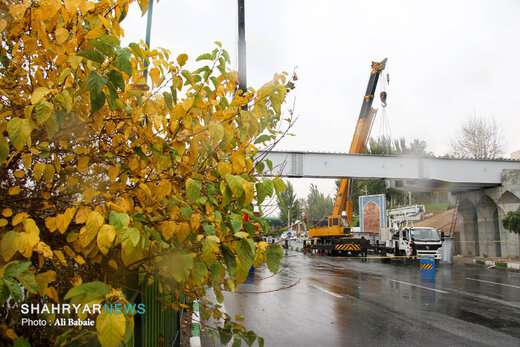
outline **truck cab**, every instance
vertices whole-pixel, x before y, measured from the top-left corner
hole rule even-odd
[[[405,227],[392,233],[391,240],[386,241],[387,256],[405,256],[412,257],[429,256],[439,260],[441,259],[441,254],[439,249],[442,247],[442,241],[439,233],[437,229],[429,227]]]

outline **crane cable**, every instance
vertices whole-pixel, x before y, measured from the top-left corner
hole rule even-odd
[[[387,139],[391,141],[392,135],[389,118],[387,114],[387,87],[389,84],[389,74],[387,73],[381,77],[383,77],[380,86],[381,90],[380,94],[381,110],[378,116],[378,132],[375,137],[378,139]]]

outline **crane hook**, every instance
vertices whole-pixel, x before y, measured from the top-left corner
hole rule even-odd
[[[382,106],[385,107],[387,106],[387,101],[386,103],[387,97],[387,93],[386,91],[382,91],[380,94],[380,98]]]

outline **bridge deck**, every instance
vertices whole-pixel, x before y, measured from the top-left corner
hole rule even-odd
[[[332,178],[350,177],[354,178],[387,179],[393,180],[395,187],[408,190],[423,191],[437,190],[464,191],[496,186],[501,184],[503,170],[520,170],[520,161],[506,160],[480,160],[431,158],[407,156],[391,156],[357,155],[338,153],[298,152],[270,151],[260,154],[273,162],[273,174],[289,177]]]

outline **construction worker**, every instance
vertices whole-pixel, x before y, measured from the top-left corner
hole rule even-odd
[[[360,240],[360,244],[362,260],[365,261],[367,260],[368,252],[368,248],[370,243],[369,240],[365,239],[365,238],[363,235]]]

